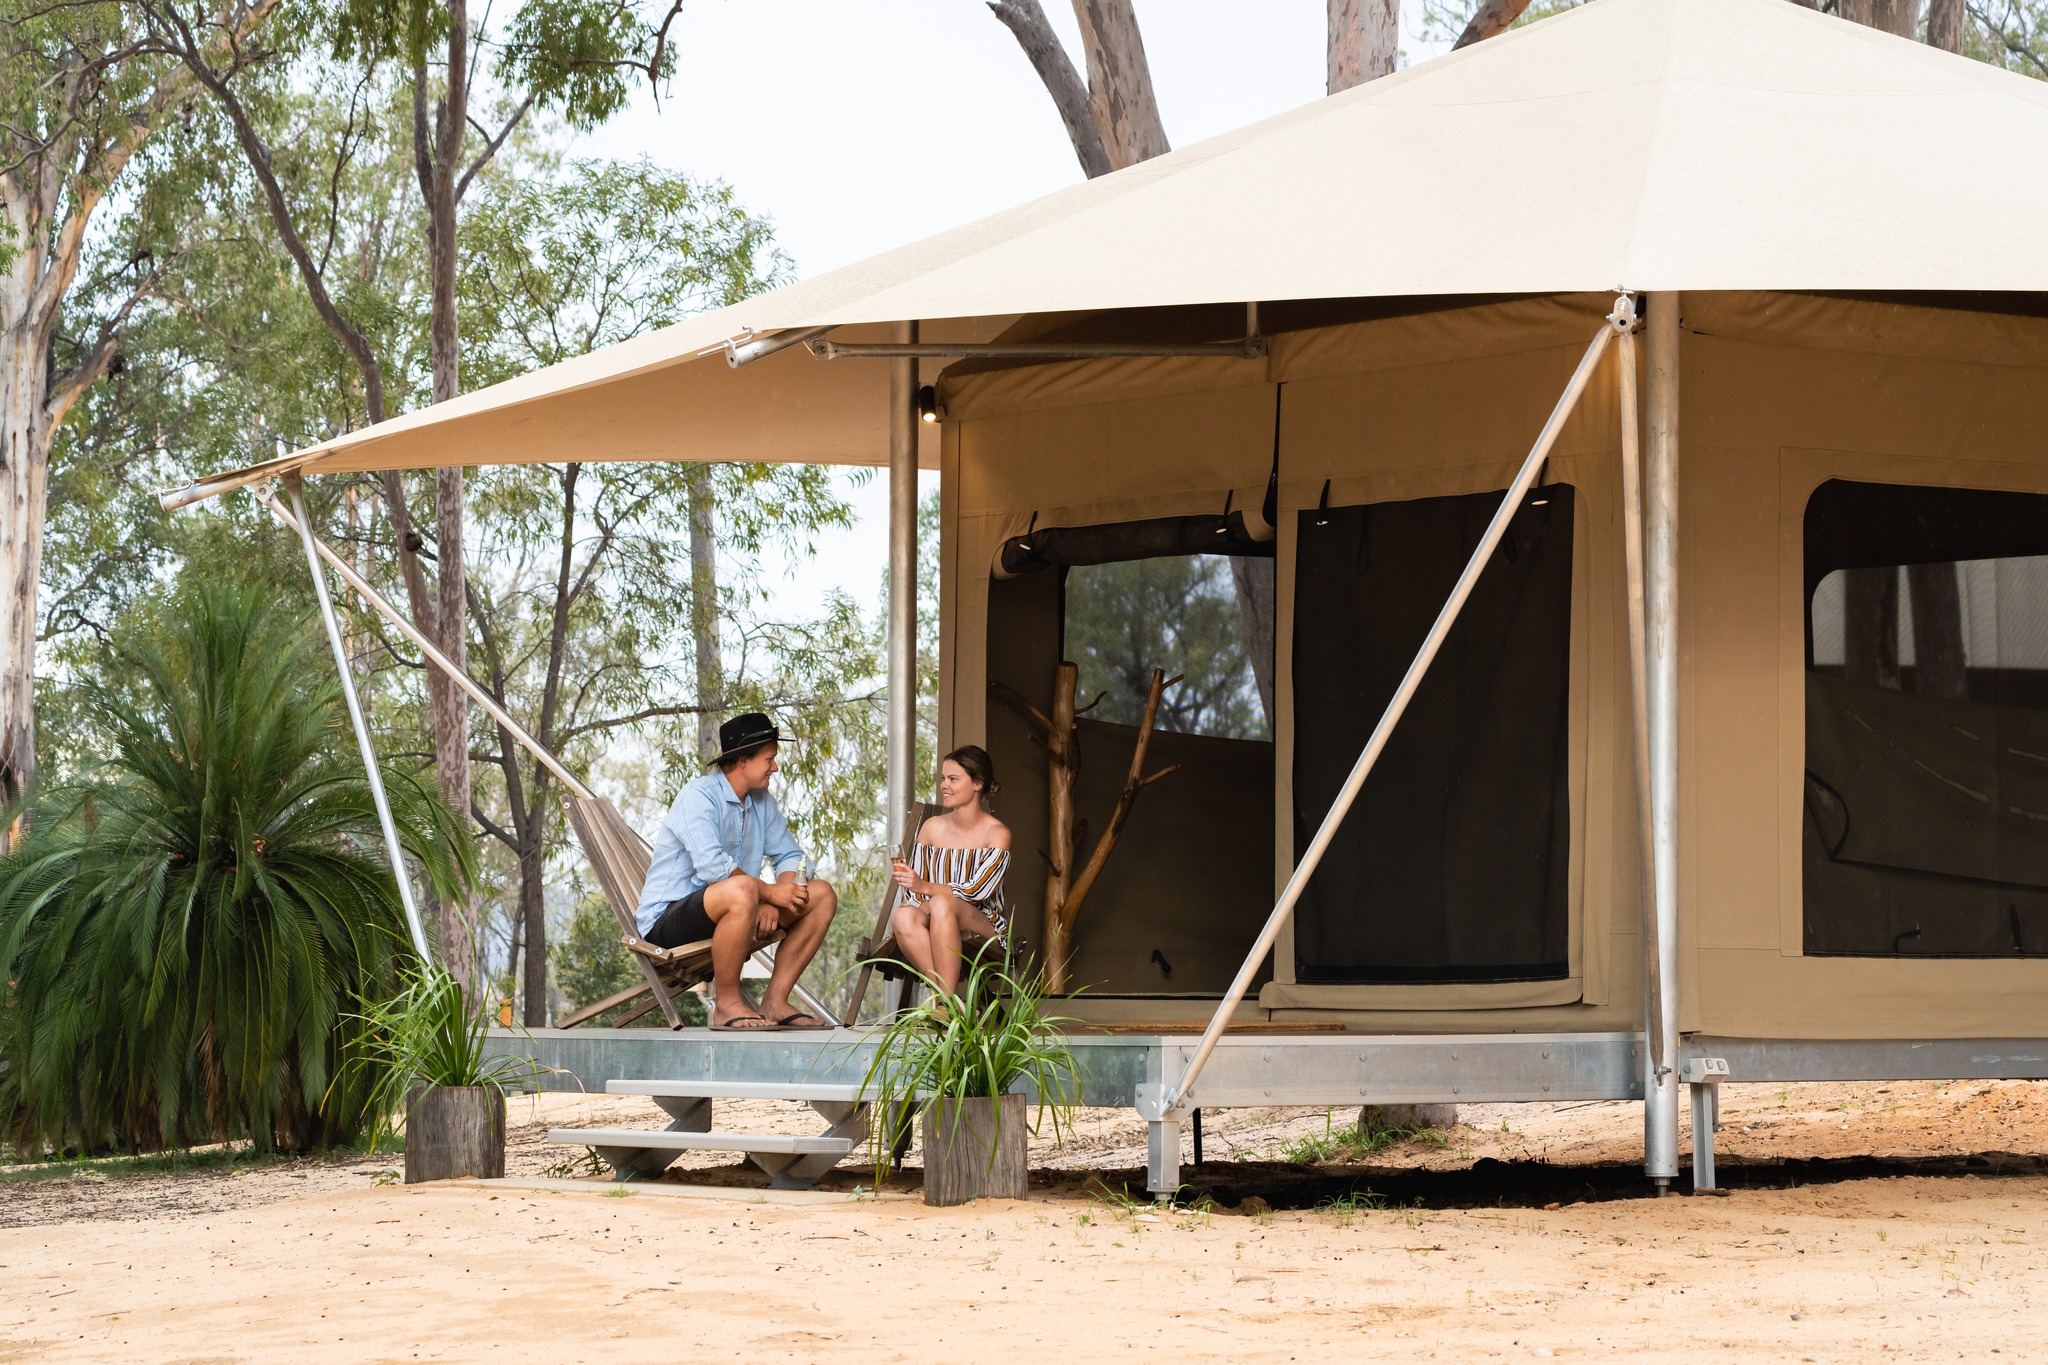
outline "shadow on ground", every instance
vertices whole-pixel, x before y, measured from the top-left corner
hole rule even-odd
[[[1446,1171],[1364,1165],[1307,1165],[1254,1161],[1202,1164],[1183,1168],[1180,1203],[1211,1202],[1219,1211],[1253,1214],[1267,1210],[1380,1207],[1433,1209],[1542,1207],[1655,1197],[1638,1164],[1567,1165],[1482,1158],[1465,1168]],[[1995,1152],[1937,1158],[1894,1159],[1863,1157],[1718,1164],[1718,1182],[1723,1190],[1786,1189],[1905,1177],[1967,1178],[2048,1176],[2048,1158]],[[1032,1191],[1064,1198],[1146,1199],[1143,1168],[1081,1172],[1042,1169],[1031,1172]],[[699,1185],[766,1187],[766,1177],[747,1165],[669,1173],[668,1179]],[[826,1177],[819,1188],[849,1191],[876,1187],[871,1168],[843,1166]],[[922,1187],[915,1168],[893,1172],[881,1185],[891,1192],[915,1192]],[[1690,1175],[1683,1172],[1671,1192],[1690,1195]]]

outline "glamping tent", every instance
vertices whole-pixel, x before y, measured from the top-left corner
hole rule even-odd
[[[2048,1075],[2048,365],[2048,186],[2010,168],[2048,158],[2048,86],[1774,0],[1597,0],[1576,11],[861,264],[167,497],[178,504],[262,479],[436,464],[581,460],[891,460],[898,569],[907,570],[914,466],[942,471],[941,619],[912,622],[907,571],[895,575],[892,804],[910,796],[906,652],[915,627],[941,641],[940,744],[983,743],[996,755],[1020,849],[1052,849],[1048,756],[1031,738],[1067,658],[1087,699],[1073,806],[1100,823],[1123,787],[1152,667],[1186,676],[1161,701],[1146,767],[1178,766],[1141,792],[1071,937],[1077,1012],[1156,1032],[1120,1091],[1153,1123],[1153,1188],[1174,1188],[1181,1118],[1205,1104],[1644,1097],[1650,1176],[1676,1174],[1679,1084],[1710,1100],[1712,1080]],[[1035,943],[1049,863],[1022,857],[1008,898]],[[1240,1038],[1231,1020],[1291,1023],[1301,1032]]]

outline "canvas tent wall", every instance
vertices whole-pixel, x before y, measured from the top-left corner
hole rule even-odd
[[[1803,295],[1696,293],[1684,296],[1682,511],[1685,922],[1683,1028],[1735,1037],[1819,1038],[2029,1036],[2048,1028],[2048,961],[2005,944],[1971,957],[1809,954],[1805,938],[1808,587],[1803,524],[1811,494],[1828,479],[2048,493],[2048,451],[2041,448],[2048,318],[1982,310],[1982,299],[1884,300]],[[1472,304],[1279,334],[1264,366],[1141,359],[978,371],[946,383],[942,743],[987,739],[1007,763],[1029,762],[1013,723],[986,693],[992,667],[1016,667],[1017,642],[990,633],[1007,585],[991,572],[1003,543],[1027,529],[1185,516],[1256,503],[1277,460],[1278,717],[1269,838],[1238,837],[1272,851],[1268,884],[1202,914],[1225,941],[1248,941],[1297,848],[1292,778],[1301,761],[1295,661],[1309,632],[1346,625],[1297,619],[1301,538],[1318,506],[1395,505],[1501,489],[1608,300],[1563,296]],[[1612,369],[1580,403],[1545,480],[1572,489],[1567,724],[1569,958],[1545,979],[1332,985],[1297,981],[1298,943],[1283,936],[1261,1004],[1382,1031],[1626,1029],[1640,1017],[1640,938]],[[1167,983],[1148,953],[1184,951],[1180,905],[1128,895],[1178,862],[1206,866],[1227,853],[1169,809],[1139,810],[1119,849],[1124,897],[1079,930],[1077,972],[1108,994],[1219,990],[1234,963],[1190,953]],[[2007,609],[2005,639],[2023,633],[2025,604]],[[1011,804],[1035,798],[1029,779],[1010,784]]]

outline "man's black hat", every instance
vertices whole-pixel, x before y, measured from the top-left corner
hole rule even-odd
[[[768,743],[783,743],[783,738],[770,717],[761,713],[742,713],[721,724],[719,732],[720,752],[708,762],[715,764],[744,751],[750,751]]]

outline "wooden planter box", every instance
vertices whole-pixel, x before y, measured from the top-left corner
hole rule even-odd
[[[1027,1198],[1028,1140],[1027,1097],[1020,1093],[1001,1096],[1001,1123],[996,1124],[997,1101],[986,1098],[927,1102],[922,1111],[923,1202],[936,1206],[960,1205],[979,1197],[1019,1199]]]
[[[407,1106],[404,1184],[456,1178],[502,1178],[505,1167],[506,1106],[503,1092],[494,1086],[476,1087],[429,1087],[414,1091]]]

